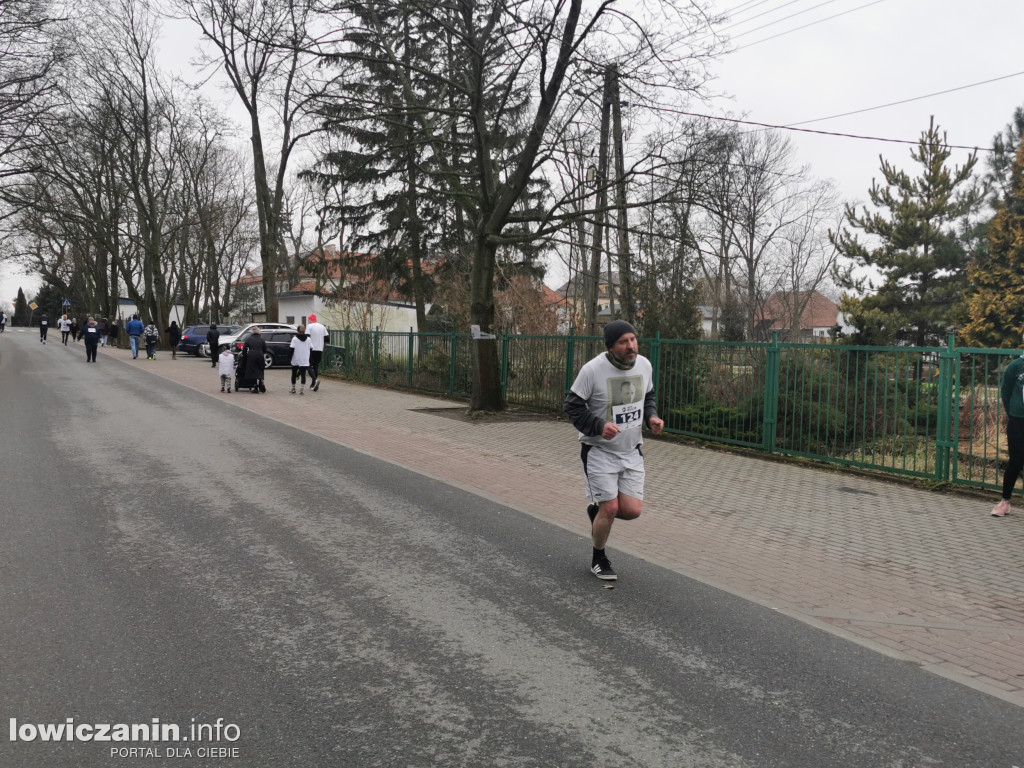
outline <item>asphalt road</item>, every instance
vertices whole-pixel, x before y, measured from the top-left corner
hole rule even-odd
[[[234,397],[203,395],[109,359],[86,365],[83,350],[8,329],[0,338],[0,691],[3,708],[0,766],[153,766],[176,754],[175,764],[255,766],[588,766],[649,768],[943,766],[994,768],[1024,766],[1024,712],[1015,706],[862,648],[726,593],[622,554],[612,557],[622,579],[610,590],[579,566],[589,542],[568,531],[230,405]],[[76,725],[174,723],[187,741],[42,741],[37,726],[68,723]],[[219,722],[234,727],[196,740],[189,728]],[[208,757],[209,747],[238,751],[223,757]]]

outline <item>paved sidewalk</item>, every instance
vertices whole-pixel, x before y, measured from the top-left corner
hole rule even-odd
[[[680,445],[666,440],[646,440],[647,491],[642,519],[615,525],[609,552],[625,551],[957,681],[1024,706],[1024,508],[1003,519],[988,516],[994,501],[926,491],[899,484]],[[575,431],[568,423],[549,419],[514,421],[466,420],[464,404],[325,378],[318,394],[288,395],[288,370],[269,371],[267,395],[257,396],[244,391],[221,396],[216,372],[207,361],[160,353],[156,361],[132,360],[127,350],[101,350],[99,356],[180,382],[215,397],[475,493],[580,534],[580,571],[589,567],[589,534]]]

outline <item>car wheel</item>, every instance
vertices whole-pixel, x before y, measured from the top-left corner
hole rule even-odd
[[[265,352],[264,359],[265,369],[269,369],[273,367],[274,363],[274,359],[272,354],[269,352]]]

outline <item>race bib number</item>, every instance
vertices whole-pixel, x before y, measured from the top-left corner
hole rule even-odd
[[[642,425],[642,403],[627,403],[629,404],[615,405],[612,406],[612,414],[615,425],[623,429],[634,428],[640,428]]]

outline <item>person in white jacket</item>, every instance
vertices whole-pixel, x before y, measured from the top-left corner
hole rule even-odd
[[[218,357],[218,367],[221,384],[221,392],[225,392],[230,393],[232,388],[232,380],[235,368],[235,358],[227,344],[220,345],[220,353]]]
[[[65,313],[57,322],[57,323],[62,339],[62,344],[66,346],[70,335],[71,335],[71,321]]]
[[[309,367],[311,375],[311,391],[318,391],[320,385],[319,368],[324,348],[325,342],[329,335],[327,328],[319,322],[315,314],[310,314],[306,333],[310,336],[311,350]]]
[[[290,344],[292,349],[291,368],[292,368],[290,393],[295,394],[296,379],[301,375],[301,387],[298,394],[303,395],[306,381],[306,372],[310,364],[310,354],[312,347],[312,341],[305,331],[305,325],[299,325],[297,334],[292,337]]]

